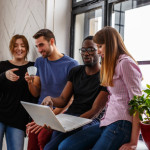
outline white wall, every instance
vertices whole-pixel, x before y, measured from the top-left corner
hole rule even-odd
[[[40,56],[35,48],[35,43],[33,38],[32,37],[38,30],[43,28],[47,28],[53,31],[56,37],[57,46],[60,52],[67,54],[69,54],[70,31],[71,9],[71,0],[0,0],[0,61],[5,60],[11,59],[11,56],[9,50],[9,42],[11,38],[14,34],[22,34],[26,36],[29,42],[30,48],[30,52],[28,56],[28,60],[32,60],[33,61],[38,57]],[[4,145],[3,149],[6,150],[6,145],[4,140]],[[25,147],[27,146],[25,143]]]
[[[71,0],[0,0],[0,61],[4,60],[11,59],[11,56],[9,50],[9,44],[11,37],[15,34],[22,34],[26,36],[29,42],[30,47],[30,51],[28,56],[28,60],[32,60],[33,61],[39,56],[40,56],[35,48],[35,43],[33,38],[32,37],[38,30],[43,28],[47,28],[53,31],[56,37],[57,46],[60,52],[64,53],[69,54],[70,33],[71,7]],[[46,4],[47,2],[47,6],[46,8]]]
[[[29,42],[30,47],[30,51],[28,56],[29,60],[35,60],[38,55],[39,55],[36,49],[35,48],[34,40],[32,37],[35,32],[36,32],[40,29],[45,27],[45,15],[46,17],[45,10],[46,5],[45,7],[46,0],[0,0],[0,61],[2,60],[11,59],[11,56],[9,50],[9,42],[13,35],[18,34],[22,34],[26,36]]]
[[[47,0],[47,4],[46,27],[47,28],[53,31],[53,32],[56,37],[56,44],[59,51],[68,55],[69,55],[69,50],[70,34],[71,16],[71,7],[72,1],[70,0]]]

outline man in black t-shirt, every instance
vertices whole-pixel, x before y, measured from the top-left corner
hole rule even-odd
[[[100,68],[99,57],[97,53],[96,46],[92,39],[94,37],[90,36],[87,36],[89,37],[85,38],[82,44],[82,48],[80,50],[84,64],[76,67],[72,69],[71,70],[69,74],[67,83],[63,91],[60,96],[60,97],[56,98],[52,98],[49,96],[44,99],[42,103],[42,104],[47,105],[58,107],[65,107],[69,101],[72,96],[74,95],[74,99],[68,110],[65,112],[68,114],[79,116],[81,117],[93,119],[94,118],[102,111],[105,106],[107,99],[108,93],[106,87],[100,86]],[[67,137],[76,132],[78,131],[76,130],[67,133],[63,133],[56,131],[54,131],[50,141],[44,148],[44,150],[53,149],[58,149],[58,145]],[[94,120],[90,125],[92,125],[100,122],[95,119]],[[88,126],[87,124],[86,127]]]

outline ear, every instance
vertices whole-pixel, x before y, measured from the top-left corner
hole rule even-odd
[[[51,45],[55,44],[55,42],[54,38],[52,38],[51,37],[50,42]]]

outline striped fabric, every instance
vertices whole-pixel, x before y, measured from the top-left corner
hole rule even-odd
[[[142,74],[137,64],[128,56],[124,54],[122,56],[121,54],[117,62],[117,64],[115,69],[115,73],[113,77],[113,82],[114,86],[112,87],[110,87],[109,85],[108,90],[110,93],[109,102],[108,100],[106,113],[104,116],[101,121],[101,126],[106,126],[116,121],[121,120],[127,120],[132,122],[132,118],[129,113],[129,104],[128,106],[129,101],[133,98],[134,95],[140,95],[142,94],[141,90],[141,86]]]

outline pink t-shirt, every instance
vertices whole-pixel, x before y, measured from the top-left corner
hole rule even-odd
[[[109,100],[107,104],[107,107],[106,112],[104,116],[101,121],[100,126],[106,126],[110,124],[119,120],[127,120],[131,122],[132,122],[132,116],[130,116],[129,111],[129,104],[128,106],[129,101],[133,98],[134,95],[142,95],[141,84],[142,78],[142,74],[137,64],[128,56],[124,54],[122,56],[121,54],[116,64],[115,71],[115,73],[113,77],[113,82],[114,86],[112,87],[107,87],[107,88],[110,93]]]

